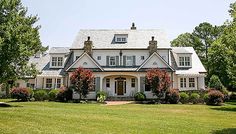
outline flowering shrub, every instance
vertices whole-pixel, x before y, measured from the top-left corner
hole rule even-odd
[[[90,90],[94,88],[94,76],[92,71],[91,71],[80,67],[76,69],[72,74],[70,78],[71,80],[72,86],[74,90],[74,91],[78,92],[80,96],[80,101],[83,95],[84,99],[85,98],[89,91]]]
[[[26,101],[30,99],[30,93],[28,89],[27,88],[19,87],[13,87],[10,92],[12,98],[14,98],[18,100],[19,101]]]
[[[177,104],[179,101],[180,97],[178,89],[171,89],[167,90],[165,99],[166,101],[166,103],[175,104]]]
[[[183,92],[181,92],[180,95],[180,102],[184,104],[189,102],[189,95],[187,93]]]
[[[223,103],[224,97],[223,93],[218,90],[209,90],[208,95],[207,93],[207,97],[204,98],[206,102],[206,104],[211,105],[221,105]]]
[[[66,102],[67,101],[72,100],[73,91],[72,87],[66,88],[67,87],[62,87],[58,90],[60,91],[57,93],[56,99],[62,102]]]
[[[192,104],[197,104],[199,101],[200,95],[197,93],[193,93],[191,94],[189,100],[190,98],[190,102],[194,103]]]
[[[152,70],[148,70],[146,74],[146,84],[149,85],[150,85],[150,87],[153,93],[158,97],[163,96],[164,93],[165,95],[165,93],[169,88],[171,83],[170,78],[167,72],[165,71],[164,71],[157,69],[150,69]]]
[[[138,92],[134,94],[134,97],[136,101],[144,101],[146,99],[146,95],[142,92]]]

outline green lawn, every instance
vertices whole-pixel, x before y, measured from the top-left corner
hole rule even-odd
[[[9,103],[15,107],[6,108],[0,107],[0,134],[30,134],[39,133],[43,134],[48,133],[62,134],[87,133],[91,134],[98,133],[110,133],[114,134],[129,133],[145,133],[149,134],[154,133],[170,133],[179,134],[200,133],[198,134],[212,133],[216,134],[223,133],[236,133],[236,103],[231,103],[220,107],[216,106],[196,105],[163,105],[165,104],[157,105],[151,105],[131,104],[115,106],[107,106],[99,104],[84,104],[68,103],[46,102],[11,102]]]

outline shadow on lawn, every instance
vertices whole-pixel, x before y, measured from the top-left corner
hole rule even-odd
[[[226,129],[219,130],[215,130],[210,133],[214,134],[236,134],[236,128],[224,128]]]
[[[214,110],[227,111],[236,112],[236,107],[220,107],[218,108],[210,108]],[[235,134],[236,134],[236,133],[235,132]]]

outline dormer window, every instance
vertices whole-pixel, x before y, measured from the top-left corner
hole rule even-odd
[[[115,42],[118,43],[126,43],[127,41],[127,37],[129,36],[125,35],[115,35]]]
[[[191,65],[190,61],[190,57],[188,56],[182,56],[180,57],[179,58],[179,66],[182,67],[190,67]]]
[[[51,60],[51,66],[54,67],[62,67],[63,65],[63,57],[52,57]]]

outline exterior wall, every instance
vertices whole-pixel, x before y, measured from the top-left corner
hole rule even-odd
[[[85,51],[83,50],[73,50],[74,54],[73,61],[77,60],[76,59],[76,56],[81,56],[81,54]]]
[[[31,84],[35,84],[35,79],[30,79],[24,80],[20,79],[16,81],[16,84],[20,87],[27,87],[27,83]]]
[[[194,76],[196,77],[188,76],[189,77],[176,76],[175,78],[176,79],[174,80],[178,82],[174,82],[174,88],[176,88],[180,90],[180,91],[191,90],[196,90],[205,89],[205,78],[203,76],[199,77]],[[186,88],[181,88],[180,85],[180,78],[186,78]],[[195,87],[193,88],[189,87],[189,78],[194,78],[195,80]]]

